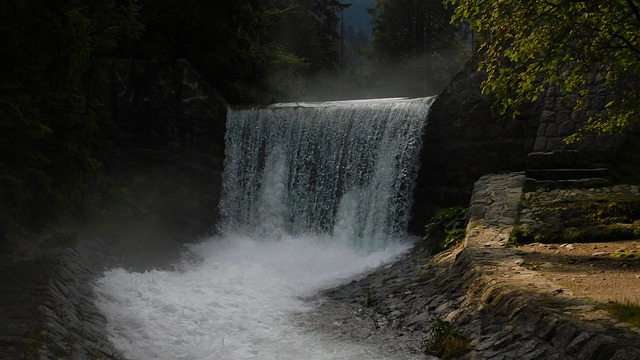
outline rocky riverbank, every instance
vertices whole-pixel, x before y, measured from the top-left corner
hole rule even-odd
[[[352,283],[327,291],[319,297],[320,305],[317,312],[308,315],[307,322],[332,333],[335,337],[378,344],[385,343],[392,348],[424,353],[432,324],[438,319],[449,322],[453,328],[467,335],[472,350],[458,358],[468,359],[640,359],[640,335],[638,329],[630,329],[594,308],[594,303],[577,297],[563,287],[544,277],[540,272],[523,266],[524,261],[519,250],[505,246],[518,216],[518,206],[522,193],[524,174],[485,175],[476,183],[470,209],[470,218],[467,228],[467,236],[463,245],[430,258],[426,250],[416,249],[404,259]]]
[[[522,249],[505,246],[518,219],[524,174],[485,175],[476,184],[471,204],[466,240],[460,246],[432,257],[429,248],[419,245],[402,259],[348,284],[328,290],[310,300],[318,303],[317,310],[299,315],[298,319],[304,331],[319,331],[341,340],[373,345],[390,354],[399,352],[423,356],[434,322],[441,319],[469,338],[470,351],[458,358],[465,359],[640,359],[640,332],[614,320],[596,307],[594,302],[575,296],[571,289],[548,278],[538,268],[527,266]],[[104,319],[93,306],[90,282],[101,270],[114,264],[141,270],[152,259],[164,258],[169,262],[179,253],[180,243],[169,241],[159,246],[153,230],[112,223],[104,225],[104,229],[118,228],[121,233],[133,233],[139,242],[106,232],[97,238],[87,238],[70,250],[52,249],[37,256],[41,261],[18,259],[3,264],[2,301],[0,349],[3,359],[39,358],[44,359],[120,359],[104,332]]]

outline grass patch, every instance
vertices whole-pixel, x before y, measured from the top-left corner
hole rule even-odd
[[[580,195],[540,204],[535,197],[523,198],[520,203],[523,208],[530,209],[532,217],[537,220],[535,224],[522,224],[519,219],[514,227],[507,244],[512,245],[517,245],[537,242],[542,243],[583,243],[628,240],[640,238],[640,195],[629,191],[621,194],[612,194],[589,196]]]
[[[508,242],[509,245],[514,245],[534,243],[581,243],[604,242],[623,240],[630,240],[640,238],[640,226],[636,223],[632,224],[591,225],[578,228],[572,227],[561,229],[556,229],[551,225],[543,229],[538,230],[534,230],[530,228],[514,227]]]
[[[622,303],[615,302],[611,302],[604,304],[599,305],[598,308],[606,311],[610,313],[614,318],[620,322],[627,323],[634,327],[640,327],[640,305],[627,300],[626,302]]]
[[[520,265],[530,270],[538,270],[543,263],[544,262],[536,261],[532,261],[526,260]]]
[[[612,254],[612,256],[619,259],[630,260],[640,260],[640,253],[628,250],[623,250],[625,251],[616,252]]]
[[[427,353],[438,357],[444,360],[451,359],[462,355],[470,351],[471,347],[469,337],[460,330],[455,330],[450,323],[439,318],[436,318],[435,322],[431,325],[430,332],[430,337],[426,344],[426,351]]]
[[[561,309],[567,306],[566,302],[557,299],[551,298],[544,298],[539,301],[538,304],[543,307],[550,309]]]

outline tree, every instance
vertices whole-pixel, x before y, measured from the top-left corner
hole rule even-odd
[[[324,15],[315,16],[315,11],[326,9],[325,2],[334,2],[335,0],[172,0],[140,0],[143,4],[140,18],[146,29],[140,40],[121,46],[120,56],[142,58],[185,58],[192,62],[202,75],[230,102],[266,102],[286,98],[289,92],[298,93],[303,74],[309,69],[325,67],[326,59],[319,52],[319,32],[321,23],[327,21]]]
[[[1,9],[0,38],[4,39],[0,55],[5,64],[0,82],[0,228],[17,224],[33,226],[43,224],[55,214],[72,207],[82,193],[84,182],[98,166],[104,149],[101,131],[107,126],[108,118],[101,108],[94,83],[98,60],[110,55],[119,40],[127,36],[135,36],[139,24],[135,21],[137,8],[134,0],[60,0],[56,1],[34,0],[3,0]]]
[[[565,0],[528,1],[506,0],[491,1],[483,0],[447,0],[456,6],[454,20],[468,22],[477,35],[481,57],[479,68],[488,75],[482,86],[482,92],[496,96],[496,111],[516,117],[519,109],[527,102],[537,100],[551,85],[561,91],[579,95],[578,100],[567,105],[576,109],[584,108],[589,100],[590,94],[588,86],[594,77],[602,79],[610,90],[620,95],[606,104],[606,111],[592,116],[578,132],[570,136],[566,141],[574,141],[593,131],[599,133],[622,131],[637,123],[640,118],[640,4],[635,0],[599,0],[587,1]]]
[[[261,39],[261,46],[276,54],[282,61],[272,62],[269,72],[273,81],[278,83],[270,86],[271,91],[280,90],[278,99],[299,99],[300,94],[305,92],[305,85],[310,82],[310,78],[318,74],[330,74],[334,77],[338,68],[340,52],[339,53],[338,17],[339,1],[335,0],[264,0],[266,12],[269,20],[266,33]]]
[[[464,52],[465,45],[463,28],[449,23],[453,10],[445,8],[441,0],[379,0],[371,11],[374,17],[373,38],[373,49],[372,56],[378,67],[383,68],[395,67],[397,77],[398,71],[409,71],[406,77],[398,80],[402,82],[417,80],[416,87],[409,95],[426,95],[426,92],[436,92],[459,68],[465,59]]]

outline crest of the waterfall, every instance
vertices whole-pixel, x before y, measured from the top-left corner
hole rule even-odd
[[[374,249],[384,247],[388,239],[403,236],[406,231],[415,179],[418,170],[421,140],[429,109],[434,97],[413,99],[385,99],[338,102],[278,104],[259,109],[229,110],[227,120],[226,153],[221,210],[225,219],[221,229],[261,237],[278,238],[285,234],[296,235],[305,234],[326,235],[349,242],[359,248]]]

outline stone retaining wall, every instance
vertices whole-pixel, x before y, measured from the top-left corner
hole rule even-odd
[[[572,144],[565,144],[564,139],[575,132],[586,123],[587,119],[596,114],[604,112],[606,104],[616,98],[616,94],[607,87],[602,76],[590,76],[587,88],[590,94],[585,109],[577,110],[572,109],[579,96],[564,93],[555,87],[549,88],[545,97],[540,119],[540,125],[538,129],[536,141],[533,150],[535,152],[548,152],[560,150],[595,149],[612,149],[616,147],[620,140],[617,136],[607,135],[594,136],[586,138],[583,142]]]
[[[523,260],[515,250],[504,246],[515,222],[524,179],[523,173],[484,176],[476,183],[472,199],[465,243],[454,251],[445,251],[430,259],[428,252],[416,251],[401,261],[342,287],[328,291],[324,294],[328,299],[310,319],[322,329],[338,333],[337,337],[374,344],[384,344],[398,351],[424,352],[426,343],[430,336],[430,328],[436,319],[448,320],[454,329],[462,331],[470,337],[472,350],[459,359],[524,360],[542,359],[571,360],[640,359],[640,334],[620,327],[614,321],[601,315],[593,320],[593,304],[570,296],[568,291],[542,277],[539,273],[523,267]]]
[[[621,328],[610,318],[587,321],[593,312],[593,304],[571,296],[570,292],[551,282],[538,273],[522,266],[523,260],[515,250],[504,246],[517,215],[517,208],[524,179],[523,174],[485,176],[477,182],[472,200],[465,248],[457,255],[456,266],[466,267],[475,279],[469,283],[466,299],[462,303],[460,309],[450,313],[449,317],[458,324],[462,325],[472,333],[478,334],[476,348],[487,348],[490,353],[484,353],[482,358],[557,359],[640,359],[640,337],[638,333]],[[484,322],[494,318],[493,326],[502,324],[496,333],[482,335],[482,327],[472,321],[464,326],[465,320],[479,317]]]
[[[554,359],[619,360],[640,358],[640,334],[617,326],[612,320],[603,317],[587,321],[594,308],[590,303],[570,297],[569,292],[523,266],[522,258],[512,249],[504,246],[515,222],[524,179],[522,173],[483,176],[475,185],[465,243],[456,250],[444,252],[432,258],[418,247],[410,256],[350,284],[328,291],[320,296],[327,298],[314,313],[301,315],[308,326],[324,332],[339,332],[340,338],[349,337],[361,343],[382,344],[391,351],[422,352],[432,323],[438,318],[448,321],[469,335],[473,350],[460,358],[465,359]],[[109,343],[105,330],[104,318],[93,305],[92,281],[102,270],[116,264],[127,266],[126,259],[139,252],[122,244],[95,241],[88,239],[64,254],[62,264],[57,267],[46,288],[49,295],[38,309],[41,323],[29,346],[30,358],[51,359],[122,359]],[[165,252],[174,254],[178,252],[175,247]]]
[[[549,88],[544,99],[533,151],[527,156],[527,188],[534,189],[536,184],[547,185],[569,184],[568,186],[601,183],[607,178],[616,158],[616,151],[626,142],[626,136],[622,134],[588,134],[579,142],[567,144],[564,139],[581,129],[593,115],[606,113],[606,105],[620,96],[620,92],[607,86],[603,76],[591,75],[586,88],[589,92],[587,97],[581,100],[585,103],[584,109],[573,109],[579,97],[575,94],[568,94],[555,87]]]
[[[67,359],[71,360],[104,359],[118,360],[123,359],[109,341],[105,326],[106,320],[94,305],[94,296],[91,284],[100,271],[108,265],[109,258],[106,254],[104,247],[93,241],[86,240],[71,250],[66,251],[62,257],[60,265],[55,268],[55,274],[50,280],[46,288],[49,297],[38,307],[40,324],[30,349],[27,353],[27,358],[40,359]]]
[[[454,78],[433,104],[428,119],[421,154],[421,167],[416,183],[410,228],[410,232],[420,235],[424,234],[424,226],[439,208],[468,205],[474,182],[482,175],[504,171],[525,171],[527,156],[533,149],[540,118],[540,103],[534,104],[524,109],[518,119],[511,121],[500,120],[499,116],[491,111],[491,97],[481,94],[480,85],[483,80],[483,75],[477,71],[477,63],[470,61]]]

